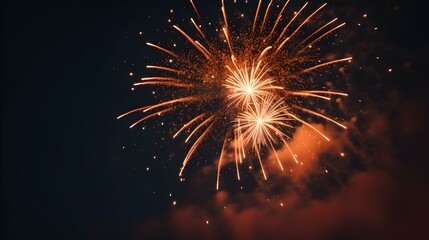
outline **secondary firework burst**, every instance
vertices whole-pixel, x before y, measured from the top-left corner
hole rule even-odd
[[[267,178],[261,153],[263,149],[270,149],[276,154],[276,147],[283,145],[289,150],[292,158],[297,162],[296,157],[287,141],[293,136],[293,127],[302,124],[311,128],[329,141],[328,136],[315,128],[301,116],[310,115],[336,124],[343,128],[347,128],[337,121],[309,107],[312,99],[330,100],[332,95],[347,96],[345,93],[320,89],[317,77],[321,70],[333,65],[351,61],[351,56],[335,59],[322,57],[319,50],[325,38],[332,37],[333,33],[346,24],[335,25],[337,19],[325,21],[318,18],[325,4],[309,12],[307,3],[295,10],[289,7],[289,0],[275,9],[272,0],[268,4],[260,0],[251,18],[246,21],[238,21],[244,17],[232,8],[227,9],[224,0],[220,2],[220,26],[212,28],[212,24],[203,18],[197,7],[198,3],[190,0],[190,4],[196,16],[189,19],[193,27],[185,30],[177,24],[172,25],[173,33],[187,42],[178,51],[164,45],[151,43],[146,44],[166,55],[162,64],[146,66],[156,74],[144,77],[135,86],[155,85],[167,93],[164,99],[158,103],[131,110],[117,117],[121,118],[132,113],[142,112],[144,116],[130,126],[131,128],[151,118],[158,118],[166,114],[175,114],[181,122],[172,133],[173,139],[184,133],[186,143],[191,143],[179,173],[181,177],[186,166],[203,142],[208,140],[210,135],[216,139],[223,139],[218,164],[216,188],[219,189],[219,178],[221,169],[226,160],[226,152],[233,147],[238,180],[240,177],[240,165],[244,159],[258,159],[262,173]],[[276,155],[279,167],[283,170],[282,160]],[[234,18],[228,18],[229,12]]]

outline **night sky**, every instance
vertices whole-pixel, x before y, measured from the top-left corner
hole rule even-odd
[[[236,180],[233,169],[225,168],[220,191],[215,190],[216,172],[214,166],[218,142],[209,143],[192,161],[182,180],[177,176],[186,151],[182,139],[171,140],[166,125],[170,120],[150,121],[135,129],[127,128],[135,117],[117,120],[117,116],[131,109],[153,102],[152,89],[139,88],[131,91],[132,84],[148,73],[144,66],[162,60],[162,55],[144,43],[174,39],[168,18],[186,26],[182,19],[193,15],[192,7],[187,0],[127,1],[2,1],[1,83],[2,235],[2,239],[423,239],[429,237],[428,223],[429,209],[428,108],[429,98],[427,77],[429,73],[426,3],[415,0],[345,1],[328,1],[328,13],[348,23],[341,33],[343,44],[338,51],[355,58],[341,77],[348,83],[345,89],[350,95],[341,106],[349,129],[344,131],[324,122],[321,126],[334,138],[332,142],[314,150],[316,160],[308,160],[304,167],[294,166],[295,174],[284,176],[275,173],[270,181],[261,181],[259,171],[247,172],[242,183]],[[202,14],[209,16],[215,24],[220,16],[220,1],[195,1]],[[304,129],[297,129],[295,141],[309,141]],[[304,1],[293,0],[293,8],[298,8]],[[324,3],[317,0],[310,3],[313,8]],[[245,11],[253,12],[254,0],[251,7]]]

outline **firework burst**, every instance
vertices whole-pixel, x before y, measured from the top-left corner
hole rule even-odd
[[[284,100],[282,99],[275,100],[275,96],[271,95],[255,103],[247,105],[246,110],[238,114],[236,120],[237,124],[234,130],[240,132],[245,145],[246,145],[251,141],[253,148],[258,149],[263,145],[267,145],[270,143],[275,141],[272,134],[283,134],[280,129],[275,126],[284,127],[293,127],[285,123],[292,119],[287,118],[288,110],[284,105]]]
[[[193,28],[186,31],[176,24],[171,27],[186,41],[184,51],[174,51],[170,48],[151,43],[146,44],[165,54],[165,60],[162,64],[146,66],[156,72],[155,76],[143,77],[140,82],[133,84],[137,86],[153,85],[161,88],[171,96],[156,104],[134,109],[118,117],[122,117],[132,113],[143,112],[144,116],[129,127],[134,126],[149,119],[174,112],[180,115],[180,123],[172,134],[173,138],[186,133],[185,143],[191,143],[179,173],[180,177],[187,164],[203,142],[210,136],[224,139],[221,149],[219,161],[216,187],[219,188],[219,177],[227,149],[233,145],[238,179],[240,179],[239,166],[246,157],[246,152],[256,153],[263,175],[267,179],[261,154],[263,148],[271,149],[276,153],[275,147],[284,144],[290,152],[293,159],[297,161],[295,155],[286,141],[293,132],[293,127],[300,124],[308,126],[329,141],[329,138],[301,117],[300,113],[311,115],[331,122],[345,128],[341,123],[319,112],[308,109],[306,99],[315,99],[330,100],[331,95],[347,96],[346,93],[316,89],[311,84],[319,70],[343,62],[351,61],[351,57],[327,60],[320,56],[318,45],[327,37],[346,24],[333,25],[337,19],[326,22],[314,20],[326,4],[306,14],[308,2],[292,14],[285,14],[289,1],[275,10],[271,0],[267,5],[260,0],[252,18],[248,23],[238,23],[239,14],[235,11],[230,10],[236,18],[229,19],[224,0],[221,1],[221,26],[215,29],[215,35],[210,29],[211,23],[199,25],[204,22],[197,7],[199,3],[189,0],[197,18],[190,18]],[[284,169],[281,161],[276,154],[280,169]]]

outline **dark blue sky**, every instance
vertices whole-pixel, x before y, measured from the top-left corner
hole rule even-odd
[[[6,1],[2,3],[1,82],[1,115],[2,203],[3,239],[128,239],[136,224],[146,219],[166,217],[172,209],[172,199],[198,204],[214,196],[213,191],[205,189],[207,197],[195,197],[190,184],[180,183],[177,177],[180,161],[169,160],[173,153],[179,159],[184,154],[177,142],[155,145],[159,138],[155,131],[142,132],[128,130],[129,121],[116,121],[116,116],[133,107],[146,95],[143,91],[132,96],[130,88],[135,79],[128,77],[129,71],[142,75],[147,58],[155,60],[159,57],[144,44],[148,39],[161,40],[164,33],[156,29],[166,27],[170,7],[179,10],[186,6],[183,15],[192,13],[187,1],[99,1],[79,2],[71,1],[49,2]],[[345,21],[355,23],[358,19],[347,19],[368,12],[370,24],[381,27],[380,35],[356,35],[352,46],[358,46],[362,36],[365,42],[376,42],[368,51],[384,54],[386,60],[380,68],[391,66],[400,71],[388,81],[357,86],[358,91],[363,91],[369,96],[368,105],[374,109],[381,107],[375,103],[382,101],[392,89],[420,105],[411,104],[416,110],[412,112],[416,120],[408,123],[420,127],[421,131],[404,139],[393,134],[386,139],[403,142],[397,151],[404,156],[413,151],[416,156],[405,164],[403,158],[397,161],[411,169],[410,174],[421,175],[423,180],[428,166],[424,161],[422,146],[427,146],[427,128],[419,119],[427,118],[427,81],[423,81],[428,72],[427,59],[428,48],[425,32],[424,6],[416,1],[348,1],[329,1],[332,9],[340,9],[336,14]],[[217,16],[220,3],[216,2],[201,8],[206,12],[216,8],[210,14]],[[393,119],[398,113],[385,109],[386,115]],[[376,65],[372,60],[363,60],[363,65]],[[164,233],[161,237],[170,238],[174,233]],[[411,68],[404,67],[405,62],[412,62]]]

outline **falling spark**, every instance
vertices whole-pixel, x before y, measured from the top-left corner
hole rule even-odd
[[[147,45],[155,48],[165,52],[177,58],[179,57],[174,53],[171,51],[157,45],[147,42]]]
[[[352,60],[352,57],[347,57],[349,58],[340,59],[331,61],[317,65],[303,70],[303,72],[309,72],[319,68],[323,67],[337,63],[345,61],[349,61]]]
[[[302,159],[298,162],[297,156],[289,145],[287,139],[292,139],[293,133],[297,126],[305,125],[323,137],[327,141],[331,140],[323,133],[299,114],[311,115],[325,120],[347,130],[345,125],[318,111],[312,101],[324,99],[328,105],[332,96],[347,97],[347,93],[317,89],[319,85],[312,85],[312,80],[319,79],[318,70],[327,68],[335,64],[344,64],[351,61],[353,57],[324,58],[316,46],[323,44],[322,39],[330,37],[335,38],[332,33],[346,24],[333,25],[337,18],[326,22],[320,18],[322,10],[327,4],[315,7],[307,2],[296,11],[291,10],[287,13],[288,0],[284,3],[279,13],[272,7],[273,1],[260,0],[253,14],[238,14],[221,0],[219,21],[221,25],[212,29],[212,20],[204,27],[198,24],[207,21],[198,10],[194,1],[189,0],[195,16],[189,18],[191,27],[183,28],[176,23],[171,26],[177,36],[185,41],[183,48],[177,48],[173,51],[160,45],[147,42],[148,46],[160,51],[165,56],[164,61],[156,65],[146,65],[147,69],[154,72],[155,76],[144,77],[134,86],[149,86],[162,89],[159,102],[131,110],[119,116],[118,119],[131,114],[145,114],[142,118],[132,124],[131,128],[147,120],[167,114],[175,115],[178,120],[173,123],[171,137],[176,138],[183,135],[188,150],[179,173],[180,177],[195,153],[202,145],[217,142],[221,145],[217,174],[216,189],[219,189],[219,183],[221,168],[230,162],[228,152],[232,149],[238,180],[240,180],[240,166],[245,159],[257,161],[264,178],[268,178],[264,165],[265,159],[264,149],[273,152],[280,169],[284,171],[283,161],[275,150],[284,145],[296,163],[302,165]],[[255,16],[247,22],[235,21],[246,16]],[[306,13],[310,7],[314,10]]]
[[[194,0],[190,0],[190,2],[195,12],[198,16],[200,19],[200,15],[193,1]]]

